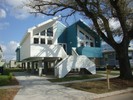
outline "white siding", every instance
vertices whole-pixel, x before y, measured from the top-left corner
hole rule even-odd
[[[31,46],[31,57],[65,57],[67,55],[63,48],[64,47],[62,47],[59,45],[46,45],[36,44],[38,45],[34,44],[32,45]]]
[[[30,34],[28,34],[25,40],[21,45],[20,52],[20,60],[22,60],[26,58],[30,57]]]

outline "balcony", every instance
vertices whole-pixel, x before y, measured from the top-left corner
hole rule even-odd
[[[98,47],[78,47],[76,50],[79,55],[86,55],[87,57],[94,58],[101,58],[102,56],[102,49]]]

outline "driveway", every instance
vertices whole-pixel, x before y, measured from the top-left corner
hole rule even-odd
[[[28,74],[24,72],[17,72],[19,73],[14,73],[14,74],[19,82],[21,86],[21,88],[15,97],[14,100],[89,100],[89,99],[94,97],[97,94],[82,91],[73,89],[59,85],[54,84],[48,81],[46,77],[40,77]]]

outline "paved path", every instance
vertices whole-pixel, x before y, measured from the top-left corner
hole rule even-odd
[[[130,89],[123,90],[112,92],[102,94],[98,94],[86,92],[70,88],[59,85],[59,83],[52,83],[48,81],[47,82],[47,77],[42,77],[34,76],[24,72],[17,72],[19,73],[14,73],[14,74],[19,82],[21,86],[20,86],[21,88],[15,97],[14,100],[90,100],[94,99],[98,100],[102,100],[103,97],[111,96],[116,95],[133,91],[133,88],[128,88]],[[63,84],[66,82],[61,83]],[[102,99],[97,99],[100,98]],[[83,79],[82,81],[84,81]],[[79,82],[78,80],[77,82]]]
[[[82,91],[73,89],[59,85],[55,85],[50,83],[50,82],[46,80],[46,77],[31,76],[26,73],[22,72],[20,74],[20,72],[18,73],[14,73],[17,79],[22,87],[17,94],[14,99],[15,100],[91,100],[89,99],[97,94]]]

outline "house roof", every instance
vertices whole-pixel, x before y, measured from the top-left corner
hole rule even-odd
[[[20,45],[23,43],[30,33],[32,31],[35,29],[47,24],[54,21],[56,21],[62,16],[57,16],[59,17],[55,17],[51,19],[50,19],[39,24],[28,29],[28,30],[24,36],[24,37],[20,43]]]

